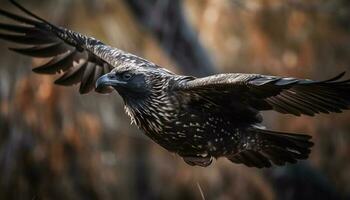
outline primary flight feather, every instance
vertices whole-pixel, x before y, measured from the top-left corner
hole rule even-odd
[[[109,46],[95,39],[64,28],[58,27],[35,15],[14,1],[10,1],[28,16],[24,17],[0,9],[0,15],[19,22],[17,25],[0,23],[0,39],[24,45],[22,48],[9,48],[18,53],[34,57],[52,58],[45,64],[33,69],[34,72],[44,74],[62,74],[55,84],[68,86],[80,83],[79,93],[87,93],[94,89],[99,93],[109,93],[115,90],[121,95],[125,103],[126,111],[134,123],[149,137],[164,148],[181,156],[187,164],[205,167],[210,165],[214,158],[225,157],[233,162],[260,168],[297,162],[297,160],[307,159],[313,144],[309,135],[283,133],[262,129],[260,125],[262,121],[261,111],[268,110],[274,110],[286,114],[314,116],[319,113],[341,112],[349,108],[350,102],[350,80],[341,80],[345,73],[325,81],[317,81],[252,74],[219,74],[202,78],[177,75],[155,64],[137,56]]]

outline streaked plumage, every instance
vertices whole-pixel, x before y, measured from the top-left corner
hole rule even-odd
[[[5,40],[29,46],[9,49],[22,54],[35,57],[53,57],[48,63],[33,69],[34,72],[45,74],[54,74],[58,73],[63,75],[54,83],[67,86],[80,83],[80,93],[87,93],[93,89],[100,93],[110,93],[115,89],[124,99],[126,111],[134,123],[148,136],[163,147],[182,156],[185,162],[191,165],[207,166],[212,162],[212,158],[225,157],[236,163],[242,163],[251,167],[270,167],[272,163],[278,165],[295,162],[308,157],[312,144],[310,136],[306,135],[283,133],[265,130],[260,125],[262,118],[259,111],[272,110],[287,114],[313,116],[319,113],[339,112],[349,108],[350,100],[350,80],[341,80],[343,73],[336,77],[325,81],[317,81],[252,74],[220,74],[202,78],[177,75],[144,59],[108,46],[97,40],[66,29],[55,26],[34,15],[16,3],[11,1],[15,5],[32,18],[25,18],[0,9],[0,15],[21,22],[20,26],[0,23],[0,38]]]

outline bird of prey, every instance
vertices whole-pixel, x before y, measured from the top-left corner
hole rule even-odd
[[[177,75],[149,61],[105,44],[98,40],[61,27],[56,26],[35,15],[14,1],[10,1],[27,16],[25,17],[0,9],[0,15],[18,22],[14,24],[8,24],[0,23],[0,38],[12,42],[27,46],[9,49],[18,53],[34,57],[52,58],[45,64],[32,70],[40,74],[62,74],[54,83],[66,86],[80,84],[79,92],[83,94],[94,90],[99,93],[109,93],[116,90],[124,100],[126,112],[134,123],[151,139],[169,151],[178,154],[189,165],[205,167],[211,164],[214,158],[225,157],[235,163],[243,164],[249,167],[265,168],[273,165],[284,165],[308,158],[312,146],[311,137],[307,135],[278,132],[264,129],[261,125],[262,120],[261,111],[272,110],[286,114],[313,116],[320,113],[340,112],[349,108],[350,100],[350,80],[343,80],[343,73],[331,79],[323,81],[314,81],[306,79],[287,78],[254,74],[243,74],[237,73],[219,74],[201,78]]]

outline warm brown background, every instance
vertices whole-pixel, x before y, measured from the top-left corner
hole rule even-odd
[[[266,170],[259,170],[233,164],[223,159],[208,168],[190,167],[177,156],[167,152],[147,138],[131,124],[123,111],[123,103],[117,94],[107,96],[92,94],[80,96],[76,88],[65,88],[53,85],[54,77],[42,76],[31,73],[31,66],[40,62],[9,52],[6,47],[13,44],[0,41],[0,199],[201,199],[200,186],[206,199],[350,199],[350,112],[334,115],[321,115],[315,118],[284,116],[270,112],[266,113],[265,125],[274,130],[308,133],[314,137],[315,146],[309,160],[296,165]],[[328,78],[346,70],[350,71],[350,0],[308,0],[182,0],[61,0],[57,1],[21,0],[23,4],[50,21],[100,39],[113,46],[135,53],[176,72],[202,75],[212,72],[245,72],[318,79]],[[200,53],[198,62],[191,56],[187,57],[175,56],[182,50],[175,47],[176,53],[171,51],[172,46],[167,44],[183,44],[171,25],[156,21],[168,17],[177,18],[167,10],[162,16],[161,9],[175,2],[179,3],[179,8],[169,7],[181,11],[188,24],[180,29],[191,35],[189,45],[195,46],[191,51]],[[152,6],[146,13],[149,18],[143,17],[135,6],[144,3]],[[4,0],[0,0],[0,8],[8,10],[16,10]],[[164,41],[164,37],[156,31],[164,30],[172,41]],[[8,21],[1,17],[0,22]],[[191,55],[190,51],[182,54]]]

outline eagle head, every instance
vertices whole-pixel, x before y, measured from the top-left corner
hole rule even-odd
[[[136,67],[132,65],[123,65],[100,77],[96,82],[96,90],[102,90],[107,87],[111,87],[117,91],[123,98],[126,104],[131,103],[139,102],[146,99],[152,94],[160,92],[164,88],[161,86],[165,85],[168,78],[172,73],[160,67],[145,65]]]

